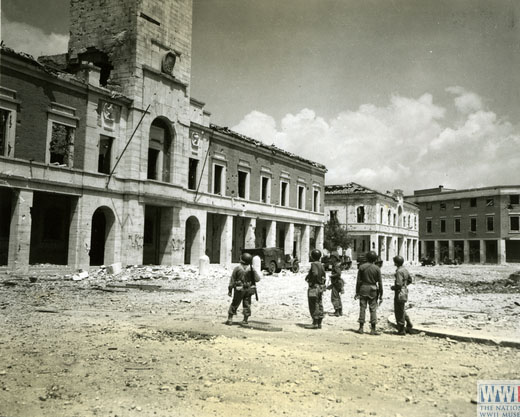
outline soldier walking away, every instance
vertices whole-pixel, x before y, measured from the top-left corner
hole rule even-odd
[[[406,335],[406,332],[411,333],[413,325],[405,309],[405,304],[408,299],[408,285],[412,283],[412,279],[407,269],[403,266],[404,262],[404,258],[401,256],[396,256],[393,258],[394,264],[397,268],[395,274],[395,283],[391,288],[394,292],[394,312],[397,325],[398,335]],[[405,328],[405,322],[406,324],[406,331]]]
[[[260,275],[252,267],[252,258],[251,254],[244,252],[241,256],[239,265],[235,267],[232,273],[228,287],[228,296],[233,298],[228,311],[228,318],[226,322],[227,325],[232,325],[233,316],[237,313],[237,309],[242,302],[243,319],[242,324],[248,324],[248,319],[251,314],[251,301],[252,295],[256,295],[256,282],[260,281]],[[234,289],[234,295],[232,292]]]
[[[323,303],[322,296],[325,286],[326,274],[322,263],[320,262],[321,254],[320,250],[314,249],[311,253],[311,258],[312,260],[311,267],[307,275],[306,280],[308,284],[308,302],[310,314],[313,320],[311,328],[314,329],[321,329],[322,325],[322,321],[324,316],[323,311]]]
[[[367,304],[369,306],[371,329],[370,335],[379,335],[376,329],[377,317],[377,302],[378,298],[382,303],[383,291],[382,280],[380,268],[374,263],[377,259],[377,254],[373,251],[369,251],[366,256],[367,263],[362,264],[359,268],[357,278],[355,299],[359,298],[360,302],[359,326],[358,333],[363,334]]]
[[[330,277],[330,285],[326,288],[331,290],[331,302],[335,310],[334,316],[338,317],[343,315],[342,312],[342,305],[341,294],[344,294],[344,281],[341,277],[342,268],[341,267],[341,262],[337,261],[333,266]]]

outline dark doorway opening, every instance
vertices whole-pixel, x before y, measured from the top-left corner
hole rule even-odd
[[[8,265],[9,238],[10,234],[10,226],[11,222],[13,194],[10,190],[2,189],[0,191],[0,265]]]
[[[94,214],[92,220],[91,240],[90,249],[90,265],[96,266],[105,264],[104,263],[105,246],[107,231],[107,223],[105,215],[101,209],[97,209]]]

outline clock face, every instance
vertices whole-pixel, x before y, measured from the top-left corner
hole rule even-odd
[[[192,133],[191,141],[193,146],[198,146],[200,141],[200,134],[196,132]]]

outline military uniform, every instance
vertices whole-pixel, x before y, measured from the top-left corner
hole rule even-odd
[[[365,263],[359,267],[356,285],[356,296],[359,297],[360,303],[360,312],[359,316],[360,330],[365,322],[366,309],[368,304],[370,314],[370,322],[374,330],[377,322],[377,298],[382,299],[383,291],[381,272],[379,267],[373,263]]]
[[[331,302],[335,310],[335,316],[342,316],[342,303],[341,296],[344,292],[344,281],[341,277],[341,265],[338,261],[333,267],[330,277],[331,283],[327,289],[331,289]]]
[[[398,330],[401,334],[405,334],[405,326],[410,331],[413,326],[409,317],[406,312],[405,307],[406,300],[401,302],[399,299],[399,293],[402,288],[406,288],[412,281],[411,277],[407,269],[400,265],[395,272],[395,282],[392,288],[394,291],[394,311]]]
[[[321,329],[321,323],[324,316],[322,295],[325,287],[326,274],[323,265],[320,261],[315,261],[311,263],[311,267],[306,279],[308,283],[308,302],[310,314],[313,319],[313,325]]]
[[[228,296],[234,290],[232,301],[228,311],[228,324],[231,324],[231,317],[236,314],[239,306],[242,302],[242,310],[244,318],[244,323],[246,323],[251,313],[251,299],[256,291],[256,282],[260,281],[260,276],[252,267],[242,263],[234,268],[228,286]]]

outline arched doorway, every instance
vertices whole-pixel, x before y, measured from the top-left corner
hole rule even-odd
[[[108,260],[109,264],[113,259],[111,259],[113,256],[111,248],[114,239],[112,235],[113,231],[114,216],[111,210],[107,207],[99,207],[94,213],[92,217],[90,250],[89,253],[91,266],[97,266],[105,264]]]
[[[185,246],[184,263],[189,264],[196,263],[200,254],[200,224],[198,220],[195,216],[192,216],[187,219],[185,227]]]

